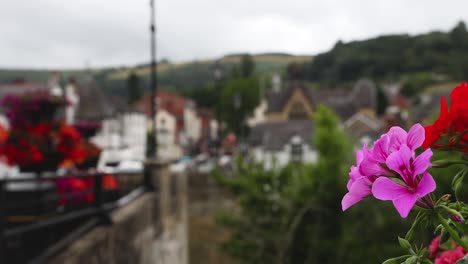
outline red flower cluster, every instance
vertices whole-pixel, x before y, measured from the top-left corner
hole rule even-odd
[[[429,258],[433,260],[434,260],[434,264],[454,264],[459,260],[463,258],[467,253],[463,248],[464,247],[454,245],[455,248],[452,250],[446,250],[444,251],[440,246],[440,236],[437,236],[431,243],[429,247],[430,255],[429,253]]]
[[[81,179],[77,177],[75,178],[58,178],[56,181],[59,198],[59,205],[77,205],[85,203],[92,203],[95,199],[94,195],[93,190],[95,183],[93,178]],[[115,191],[119,189],[119,184],[117,180],[112,174],[107,174],[103,175],[102,182],[102,187],[104,191]]]
[[[63,156],[63,162],[69,162],[74,164],[78,164],[83,162],[86,158],[87,152],[84,146],[81,141],[81,137],[77,130],[74,127],[62,124],[59,131],[57,148],[57,152]]]
[[[423,148],[434,147],[432,148],[453,149],[464,152],[468,151],[468,84],[462,81],[461,85],[454,88],[450,95],[451,101],[450,110],[448,107],[445,97],[441,98],[440,116],[433,124],[425,127],[425,140],[422,146]]]
[[[32,168],[37,167],[39,171],[44,168],[51,169],[55,169],[62,164],[68,162],[76,164],[84,161],[86,157],[87,153],[81,141],[81,137],[77,131],[72,127],[59,122],[48,122],[19,128],[13,127],[4,141],[0,145],[0,155],[6,158],[7,163],[11,165],[17,165],[24,168]]]

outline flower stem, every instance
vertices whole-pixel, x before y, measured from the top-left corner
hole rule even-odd
[[[432,167],[437,168],[444,168],[452,165],[456,165],[460,164],[463,165],[468,166],[468,161],[464,160],[439,160],[432,162]]]
[[[451,227],[450,226],[445,218],[443,218],[441,214],[437,212],[437,217],[439,222],[445,229],[450,235],[453,240],[455,240],[456,243],[461,246],[467,251],[468,251],[468,244],[463,240],[460,237],[455,230]]]

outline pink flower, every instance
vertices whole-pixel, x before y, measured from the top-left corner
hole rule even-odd
[[[365,144],[362,149],[356,152],[356,158],[357,166],[352,166],[349,174],[350,178],[348,182],[347,187],[349,192],[343,197],[342,203],[342,207],[343,211],[360,201],[366,197],[372,194],[371,190],[371,186],[372,182],[370,178],[361,174],[359,167],[361,163],[371,152],[367,149],[367,144]]]
[[[435,260],[435,264],[455,264],[456,262],[464,257],[466,253],[464,249],[463,248],[459,246],[454,250],[448,250],[444,252],[436,259]]]
[[[406,145],[414,154],[415,150],[421,146],[424,140],[424,128],[419,124],[414,124],[407,134],[401,127],[392,127],[389,132],[381,136],[381,138],[375,142],[372,150],[372,154],[368,155],[368,159],[363,160],[359,168],[361,173],[368,176],[374,175],[381,176],[391,176],[391,173],[381,164],[385,164],[387,159],[391,153],[398,151],[402,145]]]
[[[436,236],[432,241],[429,247],[429,257],[430,259],[434,259],[437,255],[439,251],[440,247],[440,242],[441,238],[440,236]]]
[[[417,158],[414,151],[421,146],[425,138],[424,129],[420,124],[415,124],[408,133],[399,127],[392,127],[389,132],[381,136],[374,144],[373,148],[368,150],[366,145],[356,153],[356,166],[352,166],[349,174],[350,179],[347,185],[348,193],[343,197],[342,204],[342,209],[345,210],[370,195],[382,200],[392,200],[397,210],[402,217],[406,217],[416,201],[431,192],[435,189],[435,183],[431,175],[425,171],[431,166],[430,159],[432,156],[432,152],[429,148]]]
[[[398,174],[400,178],[393,180],[386,177],[380,177],[373,183],[372,192],[375,198],[382,200],[391,200],[402,218],[406,218],[409,212],[415,204],[418,199],[422,198],[436,189],[436,184],[434,180],[427,170],[431,165],[430,160],[432,156],[432,151],[428,149],[420,155],[414,159],[414,153],[406,145],[402,145],[399,150],[390,154],[386,162],[387,167]]]

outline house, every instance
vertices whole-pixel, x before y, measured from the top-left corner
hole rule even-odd
[[[156,135],[158,142],[158,157],[166,159],[176,159],[189,152],[194,145],[201,139],[205,129],[203,121],[198,112],[195,103],[188,99],[173,93],[159,90],[157,94],[156,130]],[[147,96],[136,103],[135,107],[145,112],[149,119],[151,116],[151,106],[150,97]]]
[[[135,163],[140,168],[146,156],[146,135],[147,127],[145,115],[137,110],[127,106],[121,99],[107,96],[98,85],[92,76],[88,75],[78,80],[71,79],[65,87],[65,95],[69,98],[73,98],[75,103],[71,105],[70,109],[66,109],[66,117],[69,122],[84,121],[91,121],[101,123],[101,129],[91,140],[103,150],[101,156],[98,167],[103,168],[110,164]]]
[[[314,131],[314,124],[315,112],[319,104],[324,104],[333,110],[340,118],[342,126],[350,135],[362,142],[366,142],[377,137],[383,126],[382,122],[376,117],[376,86],[369,80],[364,79],[357,81],[351,91],[335,89],[325,90],[314,89],[303,82],[293,81],[287,83],[282,87],[274,87],[263,102],[255,109],[254,114],[248,121],[251,126],[251,134],[249,140],[254,160],[261,162],[270,169],[274,164],[273,159],[280,166],[292,161],[315,162],[317,155],[316,151],[311,141]]]
[[[270,169],[284,166],[291,161],[309,163],[314,163],[317,159],[317,153],[311,142],[315,127],[313,122],[304,119],[302,120],[292,120],[284,122],[268,122],[257,125],[252,128],[250,137],[251,153],[254,160],[263,164],[266,169]]]

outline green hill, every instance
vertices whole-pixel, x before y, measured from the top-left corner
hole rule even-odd
[[[213,72],[215,68],[215,64],[218,64],[225,74],[229,74],[233,66],[239,63],[243,54],[235,54],[216,59],[210,59],[179,63],[162,62],[158,64],[158,81],[160,86],[165,89],[174,90],[183,93],[204,86],[208,83],[213,81]],[[140,65],[133,67],[123,67],[94,69],[90,71],[94,76],[102,88],[110,94],[119,95],[125,95],[126,91],[127,79],[130,73],[135,72],[140,78],[142,86],[149,90],[149,85],[150,69],[149,65]],[[283,73],[288,65],[293,62],[304,63],[311,60],[312,56],[297,56],[279,53],[267,53],[261,54],[253,55],[256,65],[256,73],[269,75],[275,73]],[[48,79],[49,74],[49,70],[28,70],[0,69],[0,82],[8,82],[17,79],[23,79],[27,81],[44,81]],[[83,70],[67,71],[69,70],[61,71],[62,80],[64,81],[70,76],[80,77],[85,75],[88,71]]]
[[[330,51],[315,56],[313,61],[305,64],[303,71],[306,78],[312,81],[331,84],[336,84],[352,82],[361,77],[368,77],[378,80],[400,80],[416,75],[418,80],[423,75],[429,76],[435,81],[462,79],[468,75],[468,34],[465,23],[461,22],[449,32],[434,32],[413,36],[407,34],[382,36],[362,41],[353,41],[348,43],[338,42]]]

